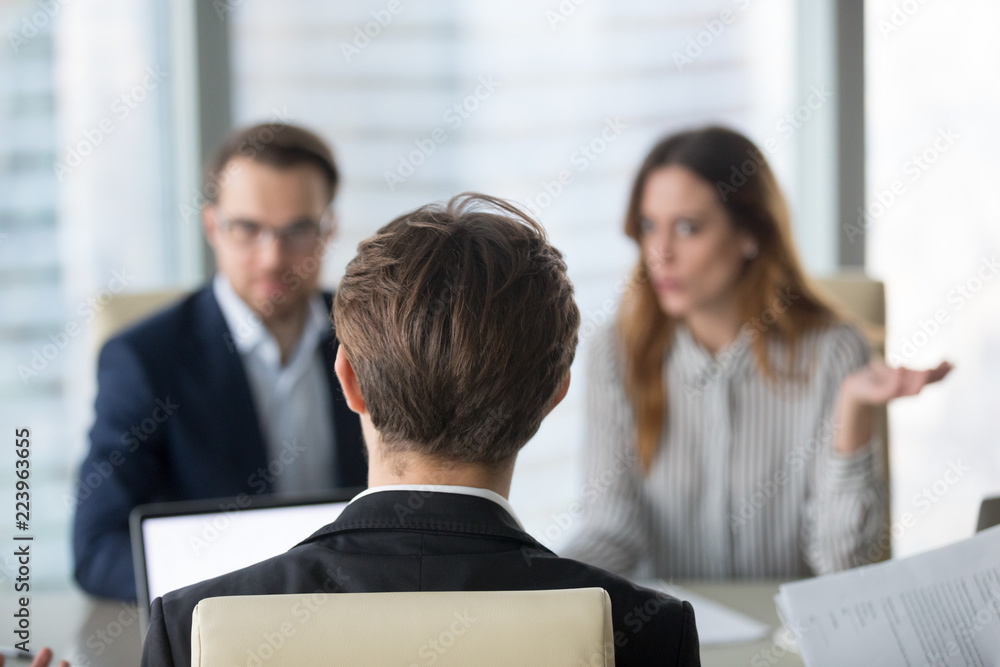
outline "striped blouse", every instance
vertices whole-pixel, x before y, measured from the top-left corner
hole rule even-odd
[[[865,563],[878,556],[877,541],[885,529],[885,489],[872,452],[878,443],[870,442],[848,457],[833,452],[834,404],[844,376],[868,363],[870,349],[861,333],[846,323],[815,330],[801,337],[795,366],[803,379],[773,387],[758,370],[751,343],[756,333],[746,327],[734,342],[714,356],[698,344],[684,325],[679,324],[664,362],[668,411],[660,448],[647,475],[642,473],[636,452],[633,415],[623,386],[623,354],[615,326],[607,326],[595,334],[589,354],[585,456],[586,483],[580,504],[581,526],[561,554],[623,574],[667,579],[786,578],[828,573]],[[769,359],[787,369],[788,346],[769,336]]]

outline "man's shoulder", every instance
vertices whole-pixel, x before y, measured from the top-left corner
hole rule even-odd
[[[598,587],[606,590],[611,601],[616,658],[619,664],[666,664],[693,665],[698,663],[698,642],[693,609],[690,604],[665,593],[644,587],[613,573],[585,563],[539,550],[521,549],[536,580],[549,582],[551,588],[571,588]]]
[[[593,577],[595,584],[607,591],[612,604],[613,624],[613,638],[620,664],[652,664],[653,659],[659,664],[698,665],[699,646],[693,608],[689,603],[664,592],[644,587],[615,574],[581,563],[577,563],[588,569],[588,576]]]
[[[663,607],[669,612],[682,614],[681,601],[664,593],[645,587],[614,573],[586,563],[539,550],[532,553],[526,548],[521,550],[530,567],[550,568],[560,571],[561,576],[552,578],[561,580],[576,587],[596,586],[606,589],[614,602],[616,597],[621,601],[631,601],[642,605],[649,601],[651,606],[657,605]]]

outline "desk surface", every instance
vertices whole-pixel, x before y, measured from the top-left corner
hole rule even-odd
[[[135,606],[119,602],[98,601],[75,590],[57,593],[38,593],[32,596],[32,614],[37,620],[32,633],[31,647],[36,651],[45,645],[53,647],[57,658],[69,660],[74,667],[134,667],[139,663],[141,654],[140,624]],[[717,601],[776,628],[780,626],[773,600],[780,582],[720,583],[692,582],[677,582],[683,587]],[[768,639],[754,643],[702,648],[702,664],[707,667],[768,665],[778,667],[803,665],[800,657],[785,650],[780,643]],[[26,665],[27,661],[10,661],[10,665]]]
[[[714,583],[690,581],[677,583],[682,587],[716,601],[771,626],[772,632],[782,627],[773,600],[778,591],[781,581],[749,582],[728,582]],[[701,651],[703,667],[754,667],[766,665],[770,667],[802,667],[804,664],[800,656],[787,650],[785,644],[769,638],[757,642],[725,646],[703,647]]]

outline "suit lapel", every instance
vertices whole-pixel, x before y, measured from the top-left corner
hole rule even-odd
[[[268,468],[267,451],[243,362],[233,342],[233,338],[210,285],[201,294],[198,303],[198,315],[195,320],[201,328],[201,336],[205,352],[203,360],[206,386],[214,388],[207,394],[219,402],[219,417],[226,421],[226,432],[230,437],[214,445],[226,448],[225,458],[237,469],[241,470],[242,479],[255,481],[251,490],[255,493],[270,493],[274,486],[258,474],[259,470]]]

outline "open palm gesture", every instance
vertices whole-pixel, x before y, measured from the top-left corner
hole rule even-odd
[[[949,362],[943,362],[933,369],[925,370],[915,370],[903,367],[893,368],[880,361],[873,361],[867,366],[847,376],[844,382],[844,388],[856,402],[871,405],[884,405],[889,401],[899,397],[917,395],[926,385],[942,380],[953,367]]]

